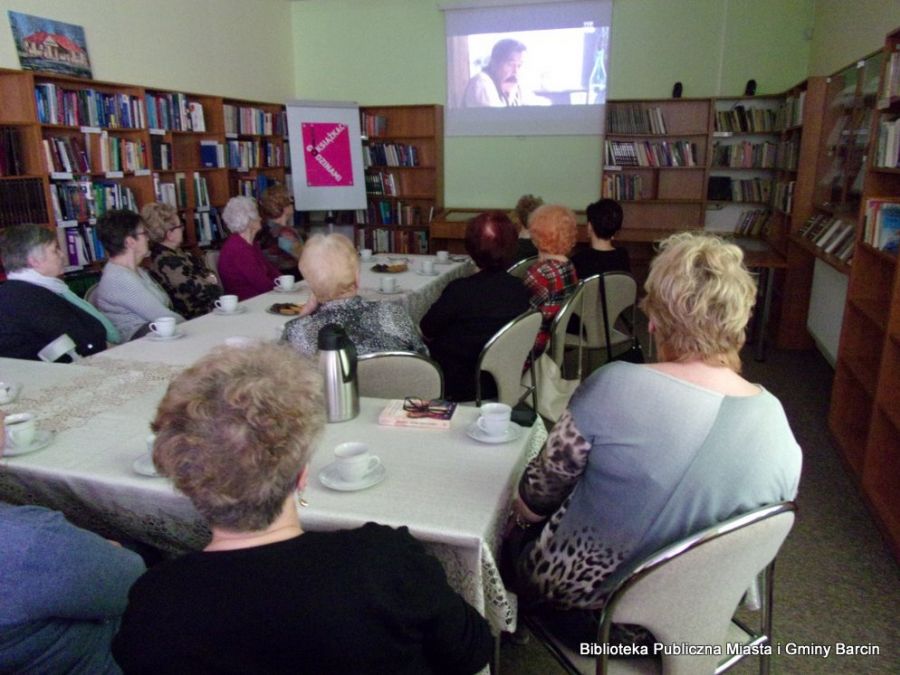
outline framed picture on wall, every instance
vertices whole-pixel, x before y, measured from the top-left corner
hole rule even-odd
[[[9,11],[9,20],[22,69],[43,71],[90,79],[92,74],[83,27],[40,17]]]

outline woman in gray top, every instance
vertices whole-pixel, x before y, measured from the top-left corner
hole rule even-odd
[[[684,233],[668,238],[650,268],[643,305],[661,362],[645,365],[616,362],[599,369],[579,387],[541,452],[525,469],[511,516],[510,530],[542,524],[536,537],[521,549],[515,563],[517,588],[528,601],[563,609],[600,609],[619,568],[693,533],[760,506],[796,497],[802,456],[778,399],[740,376],[739,352],[755,297],[755,286],[743,263],[742,250],[715,237]]]

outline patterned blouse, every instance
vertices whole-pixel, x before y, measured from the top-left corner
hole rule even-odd
[[[214,276],[204,263],[184,249],[172,249],[153,241],[150,248],[150,255],[148,259],[148,270],[155,281],[161,285],[172,300],[173,309],[187,319],[194,318],[210,312],[214,308],[214,304],[223,291],[220,285],[212,280]]]
[[[413,351],[428,355],[428,351],[406,310],[398,304],[388,301],[368,301],[358,296],[325,302],[311,315],[290,320],[285,326],[282,340],[288,342],[302,354],[311,356],[317,353],[318,332],[327,324],[336,323],[342,325],[355,346],[358,355],[388,351]]]
[[[541,326],[535,341],[534,350],[535,356],[542,354],[550,340],[553,320],[561,307],[577,287],[578,278],[574,267],[570,260],[562,261],[549,259],[537,263],[528,269],[523,281],[530,294],[530,304],[532,308],[540,311],[543,317]]]

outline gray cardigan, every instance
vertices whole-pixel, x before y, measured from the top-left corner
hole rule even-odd
[[[110,262],[105,265],[100,282],[92,298],[92,303],[107,316],[119,331],[123,341],[128,341],[142,326],[161,317],[173,317],[179,323],[185,320],[181,315],[171,310],[171,300],[163,289],[155,282],[145,270],[138,268],[136,272],[116,263]]]

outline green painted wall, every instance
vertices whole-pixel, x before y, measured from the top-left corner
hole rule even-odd
[[[886,34],[900,27],[900,0],[816,0],[814,30],[809,71],[809,75],[830,75],[868,54],[883,47]]]

